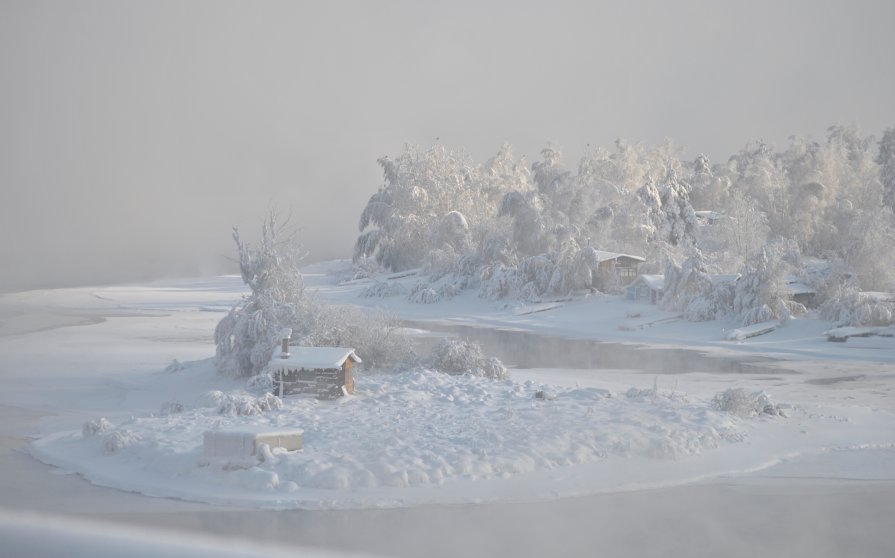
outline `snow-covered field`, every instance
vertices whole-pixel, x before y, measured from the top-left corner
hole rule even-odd
[[[530,368],[519,362],[507,381],[448,376],[420,369],[399,374],[361,374],[355,395],[335,402],[286,397],[280,406],[258,405],[262,388],[216,375],[210,360],[213,325],[243,291],[238,278],[157,282],[142,286],[65,289],[7,295],[2,300],[3,405],[43,415],[23,432],[3,432],[9,437],[36,436],[30,452],[42,461],[80,474],[94,483],[150,495],[267,508],[354,508],[473,502],[530,501],[679,484],[725,475],[740,475],[783,463],[804,475],[824,469],[823,456],[850,452],[863,457],[861,470],[842,473],[878,480],[891,478],[895,440],[892,399],[895,353],[891,338],[868,338],[828,344],[822,334],[829,324],[813,320],[794,321],[766,335],[739,342],[726,341],[724,324],[682,322],[651,306],[605,297],[531,305],[484,301],[467,292],[450,301],[427,305],[407,303],[403,297],[381,299],[359,298],[368,281],[338,285],[340,262],[309,267],[305,281],[325,298],[341,304],[385,305],[400,317],[437,328],[458,323],[532,331],[545,340],[552,335],[706,351],[721,357],[766,355],[791,359],[751,373],[710,372],[704,360],[696,372],[685,369],[659,375],[622,367]],[[303,451],[274,452],[253,460],[207,460],[201,455],[204,430],[305,430]],[[718,394],[749,396],[761,390],[770,398],[759,405],[724,405]],[[44,329],[58,323],[90,325]]]

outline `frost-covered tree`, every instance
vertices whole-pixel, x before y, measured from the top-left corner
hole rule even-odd
[[[714,284],[707,270],[702,253],[696,252],[679,267],[670,261],[666,267],[664,293],[660,304],[664,309],[682,312],[685,318],[692,321],[705,321],[719,318],[729,313],[732,302],[732,293],[728,283]]]
[[[232,376],[251,376],[259,374],[268,363],[276,346],[288,330],[295,344],[306,346],[342,346],[356,348],[368,367],[392,366],[406,359],[411,353],[409,339],[401,333],[394,319],[382,314],[367,314],[360,311],[330,306],[316,298],[305,294],[299,266],[301,254],[297,233],[286,224],[278,225],[276,213],[270,212],[264,220],[260,238],[255,244],[244,241],[236,228],[233,235],[238,250],[241,275],[251,292],[220,321],[215,329],[216,365],[221,373]]]
[[[782,152],[763,142],[749,143],[725,163],[712,166],[703,154],[686,163],[670,142],[654,148],[617,141],[612,149],[588,148],[574,172],[563,166],[559,149],[548,145],[530,169],[505,146],[483,165],[476,165],[465,156],[438,146],[425,150],[410,147],[398,159],[381,159],[386,183],[370,200],[360,220],[361,234],[356,243],[355,261],[363,264],[368,258],[391,270],[422,266],[435,285],[423,285],[413,297],[422,301],[449,294],[451,289],[478,288],[483,297],[517,296],[530,299],[565,294],[586,288],[609,288],[598,283],[588,259],[593,249],[646,256],[642,270],[660,271],[667,261],[681,261],[699,250],[706,272],[731,274],[750,262],[772,242],[798,247],[790,252],[814,258],[846,262],[865,288],[891,288],[893,283],[891,239],[895,233],[891,193],[895,175],[895,131],[889,130],[877,146],[852,126],[833,126],[821,142],[794,137]],[[695,218],[694,203],[723,217],[700,227]],[[714,292],[695,315],[707,316],[712,305],[723,304],[728,294]]]
[[[234,228],[233,237],[237,247],[241,277],[251,292],[220,321],[215,329],[216,365],[221,372],[233,376],[248,376],[257,374],[267,363],[284,328],[298,321],[301,313],[304,296],[303,282],[299,269],[301,254],[295,231],[277,223],[277,215],[271,210],[263,222],[260,238],[255,245],[244,241],[238,229]]]
[[[875,161],[880,167],[880,180],[883,191],[883,203],[893,211],[895,211],[895,127],[886,129],[878,145],[878,153]]]
[[[773,246],[768,250],[763,250],[748,262],[736,284],[732,310],[744,326],[774,320],[785,320],[795,313],[804,312],[804,307],[797,303],[790,301],[785,294],[783,278],[786,267],[779,256],[780,248]]]

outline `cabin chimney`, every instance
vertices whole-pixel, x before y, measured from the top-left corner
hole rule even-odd
[[[292,330],[288,328],[282,332],[281,358],[286,359],[290,358],[289,347],[289,343],[291,339]]]

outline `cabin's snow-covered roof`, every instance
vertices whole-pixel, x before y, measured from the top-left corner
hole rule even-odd
[[[633,259],[642,262],[646,260],[642,257],[626,254],[616,253],[599,250],[593,250],[596,256],[598,261],[601,262],[613,260],[622,257]]]
[[[652,290],[660,291],[664,289],[664,275],[658,274],[642,274],[630,285],[633,286],[638,282],[642,282],[648,286]]]
[[[710,274],[709,277],[712,284],[715,285],[733,283],[739,279],[741,275],[737,273],[735,274]]]
[[[363,361],[356,355],[353,348],[331,347],[290,347],[288,358],[283,358],[281,346],[276,348],[269,364],[269,368],[310,369],[327,369],[340,368],[349,358],[357,364]]]
[[[803,295],[816,294],[816,290],[805,284],[798,276],[792,275],[786,275],[784,278],[785,285],[784,286],[784,291],[791,296],[798,295]]]

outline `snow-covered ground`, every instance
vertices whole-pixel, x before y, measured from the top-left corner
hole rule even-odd
[[[306,284],[334,303],[385,306],[402,318],[438,328],[458,324],[526,330],[538,334],[527,343],[562,335],[634,344],[707,351],[724,358],[741,353],[791,359],[750,373],[711,373],[703,359],[697,371],[679,370],[664,374],[614,367],[516,367],[507,381],[448,376],[422,370],[397,374],[361,374],[356,395],[334,402],[287,397],[279,409],[253,405],[264,389],[216,375],[210,360],[213,325],[243,291],[238,278],[157,282],[142,286],[65,289],[7,295],[3,300],[4,404],[42,414],[30,452],[43,461],[79,473],[94,483],[147,494],[207,502],[278,508],[344,508],[497,501],[536,501],[559,497],[672,485],[713,477],[757,471],[774,464],[812,459],[830,452],[877,450],[890,457],[895,441],[892,395],[894,351],[891,338],[870,338],[829,344],[821,334],[830,325],[814,320],[793,321],[765,335],[740,342],[725,341],[724,324],[683,322],[650,306],[607,296],[537,305],[484,301],[469,292],[439,304],[412,304],[399,297],[372,299],[357,296],[370,281],[340,282],[340,262],[309,267]],[[258,431],[304,429],[303,451],[268,453],[268,458],[251,462],[203,459],[202,432],[250,428]],[[764,390],[781,414],[725,412],[712,399],[733,387],[741,396]],[[43,328],[60,317],[63,323],[87,323],[88,327]],[[108,422],[88,433],[82,425],[103,418]],[[889,472],[872,468],[861,474],[884,479]],[[885,469],[893,464],[891,457],[871,460]],[[33,323],[17,319],[16,313],[32,317]]]

